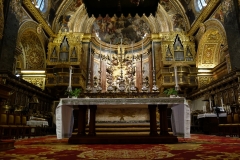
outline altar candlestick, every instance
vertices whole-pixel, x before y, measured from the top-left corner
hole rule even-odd
[[[111,57],[111,40],[110,43],[110,62],[112,58]]]
[[[155,64],[154,60],[155,62],[154,57],[154,45],[152,40],[152,61],[153,65],[152,63],[153,67],[154,70],[154,62]]]
[[[212,106],[211,97],[209,97],[209,102],[210,108],[212,111]]]
[[[68,90],[69,92],[72,91],[71,83],[72,71],[72,66],[70,66],[69,69],[69,83]]]
[[[101,50],[101,41],[100,44],[100,72],[101,70],[101,57],[102,59]]]
[[[223,108],[223,99],[221,97],[221,105]]]
[[[177,66],[174,66],[175,80],[175,89],[178,90],[178,83],[177,70]]]
[[[133,41],[132,43],[132,61],[133,59]]]
[[[89,68],[91,68],[91,41],[90,43],[90,47],[89,60]]]

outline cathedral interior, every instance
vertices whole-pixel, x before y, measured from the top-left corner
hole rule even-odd
[[[55,109],[61,98],[67,98],[66,90],[78,88],[82,90],[79,97],[110,98],[132,98],[147,97],[167,97],[163,92],[167,89],[173,88],[178,91],[178,96],[187,98],[192,113],[212,112],[212,107],[217,106],[223,107],[227,110],[238,112],[239,106],[240,51],[239,46],[240,42],[240,22],[239,16],[240,0],[234,0],[115,0],[0,0],[0,106],[1,112],[17,113],[47,119],[50,126],[54,126]],[[103,109],[96,120],[101,121],[132,121],[140,111],[130,110]]]

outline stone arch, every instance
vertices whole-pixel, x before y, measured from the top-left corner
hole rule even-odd
[[[46,67],[46,55],[44,47],[47,43],[47,41],[46,36],[42,30],[41,28],[39,33],[39,26],[40,28],[39,24],[33,21],[25,21],[20,27],[18,33],[17,46],[21,47],[22,53],[22,54],[17,57],[17,60],[19,60],[21,65],[22,69],[45,69]],[[37,33],[37,29],[38,27],[38,31]]]
[[[148,17],[144,15],[143,18],[149,25],[152,33],[166,32],[174,30],[172,25],[173,25],[170,19],[168,18],[170,18],[164,9],[160,4],[158,7],[158,8],[155,19],[151,14],[149,17]],[[72,32],[78,32],[91,33],[92,26],[96,18],[94,17],[88,17],[88,15],[84,6],[83,4],[82,6],[80,6],[74,15],[73,14],[69,23],[69,27]]]
[[[221,22],[215,19],[210,19],[201,25],[199,33],[200,40],[199,41],[197,53],[197,57],[196,66],[199,68],[213,68],[224,60],[221,49],[222,47],[223,46],[227,44],[226,39],[226,35],[225,31]]]

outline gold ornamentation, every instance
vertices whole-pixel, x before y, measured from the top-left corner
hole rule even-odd
[[[36,32],[39,34],[43,33],[42,32],[42,25],[40,23],[37,27]]]
[[[38,10],[32,3],[30,0],[23,0],[23,3],[27,9],[31,12],[34,18],[41,24],[42,24],[43,29],[45,30],[48,35],[52,37],[56,37],[56,36],[46,21],[42,16],[40,12]]]
[[[206,44],[203,51],[202,62],[202,64],[213,64],[213,60],[216,48],[216,44]]]
[[[31,77],[32,78],[28,77],[23,77],[24,80],[30,83],[31,83],[36,86],[42,89],[43,91],[45,87],[45,78],[41,78]]]
[[[89,35],[84,36],[84,34],[82,33],[75,33],[69,32],[66,32],[62,33],[58,33],[56,38],[53,39],[53,42],[49,42],[48,46],[48,50],[47,55],[48,55],[47,64],[50,65],[66,64],[77,65],[81,64],[82,56],[81,56],[83,52],[82,44],[83,36],[86,41],[89,37]],[[63,52],[68,53],[67,61],[61,61],[60,53]],[[67,52],[66,49],[64,52],[63,48],[65,47],[61,48],[61,44],[63,43],[64,38],[68,39],[67,40],[67,44],[68,48]]]
[[[198,29],[200,26],[200,24],[204,22],[212,11],[216,8],[216,6],[220,4],[221,0],[212,0],[208,2],[208,4],[203,10],[197,19],[196,19],[191,28],[188,32],[187,34],[189,35],[193,35]]]
[[[27,64],[26,68],[29,69],[43,69],[44,67],[45,62],[44,57],[44,50],[38,37],[35,32],[30,31],[26,31],[21,37],[20,43],[21,42],[23,49],[22,47],[24,54],[25,52],[26,60],[26,64]]]
[[[205,85],[209,84],[212,80],[213,78],[210,76],[199,76],[198,79],[199,79],[198,83],[198,87],[200,88],[204,86]]]

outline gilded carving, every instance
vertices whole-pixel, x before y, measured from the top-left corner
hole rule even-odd
[[[20,41],[22,45],[23,52],[25,53],[26,59],[26,68],[29,69],[41,69],[45,68],[45,63],[44,50],[41,44],[41,42],[36,34],[37,33],[35,33],[31,31],[27,31],[21,36]]]
[[[45,88],[45,78],[41,78],[31,77],[23,77],[24,80],[30,83],[31,83],[36,86],[42,89],[43,91]]]
[[[212,68],[219,64],[219,63],[223,61],[226,54],[223,54],[223,50],[224,52],[227,48],[226,34],[222,23],[219,21],[215,19],[211,19],[204,22],[205,29],[206,27],[206,31],[205,33],[201,32],[198,32],[197,37],[197,38],[199,42],[197,62],[196,65],[200,68]],[[215,45],[215,48],[211,47],[214,52],[213,55],[212,60],[212,64],[203,64],[204,62],[202,61],[203,57],[203,53],[204,55],[206,51],[206,45]]]
[[[30,0],[23,0],[23,3],[27,9],[31,12],[34,18],[41,24],[42,24],[43,29],[47,32],[47,34],[51,36],[51,37],[55,37],[55,34],[54,33],[46,21],[38,10],[32,3]]]
[[[33,31],[31,32],[37,33],[38,31],[37,32],[38,27],[42,27],[42,25],[35,22],[36,21],[28,20],[30,21],[26,21],[23,23],[22,24],[19,29],[18,33],[17,46],[20,46],[20,42],[21,38],[20,37],[28,31]],[[39,38],[42,45],[45,44],[47,39],[45,34],[43,33],[45,32],[41,32],[38,34],[36,34],[38,38]]]
[[[53,42],[49,42],[48,46],[48,50],[47,55],[48,55],[47,64],[50,65],[66,64],[77,65],[81,64],[82,55],[83,51],[82,46],[83,33],[78,33],[66,32],[60,33],[62,32],[58,33],[56,38],[53,39]],[[64,60],[63,62],[63,57],[61,56],[64,56],[67,60]],[[67,53],[66,57],[62,54],[64,53]],[[64,48],[68,50],[63,50]]]
[[[220,4],[221,0],[212,0],[210,1],[209,1],[207,6],[204,9],[199,16],[195,21],[191,27],[191,28],[188,32],[187,34],[189,35],[193,35],[198,29],[200,26],[200,24],[204,22],[212,11]]]
[[[200,88],[204,86],[205,85],[209,84],[212,80],[213,78],[210,76],[199,76],[198,79],[198,87]]]
[[[202,62],[202,64],[210,64],[214,64],[215,51],[217,46],[217,44],[205,44],[203,51]],[[204,65],[206,66],[208,65]]]

